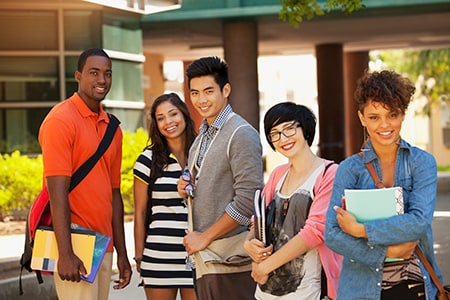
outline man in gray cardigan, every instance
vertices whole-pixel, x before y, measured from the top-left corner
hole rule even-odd
[[[187,232],[183,242],[189,255],[193,258],[195,266],[197,298],[201,300],[242,299],[254,299],[255,283],[251,277],[251,260],[243,250],[243,244],[253,211],[253,197],[255,190],[263,187],[262,148],[258,132],[241,117],[233,112],[227,100],[232,88],[228,79],[228,67],[225,61],[217,57],[204,57],[193,62],[186,70],[191,100],[193,105],[203,118],[199,134],[190,149],[188,166],[195,185],[195,196],[192,207],[193,230]],[[187,182],[179,179],[178,190],[181,196],[186,196],[185,186]]]

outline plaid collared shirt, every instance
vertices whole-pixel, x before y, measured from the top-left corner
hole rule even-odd
[[[199,129],[199,132],[202,137],[200,149],[198,154],[198,158],[196,163],[198,168],[200,167],[203,159],[212,141],[218,132],[223,126],[228,117],[232,112],[232,107],[228,103],[226,106],[219,114],[209,127],[206,119],[203,120]]]

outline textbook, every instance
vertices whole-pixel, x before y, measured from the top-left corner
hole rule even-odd
[[[72,245],[74,253],[82,260],[87,272],[87,276],[81,276],[81,279],[93,283],[108,246],[111,238],[94,231],[85,228],[75,224],[71,224],[71,233]],[[51,227],[37,227],[32,255],[31,266],[32,269],[50,272],[57,272],[58,249],[55,234]]]
[[[266,225],[265,202],[265,196],[261,197],[261,189],[260,191],[259,189],[255,191],[254,198],[254,226],[255,238],[256,238],[261,241],[266,245],[267,244],[266,231]]]
[[[395,215],[403,214],[404,210],[403,205],[403,195],[401,187],[391,187],[393,188],[370,189],[348,189],[344,190],[345,200],[345,209],[352,214],[356,218],[358,222],[363,223],[370,221],[388,218]]]
[[[36,231],[32,255],[31,265],[31,269],[52,272],[56,272],[57,270],[58,251],[56,239],[54,232],[50,227],[38,227]],[[90,232],[78,230],[71,230],[71,239],[74,253],[82,260],[88,274],[91,273],[94,247],[95,243],[95,232],[91,231]]]
[[[91,283],[94,281],[107,250],[108,247],[111,240],[111,237],[102,234],[94,231],[95,235],[95,241],[93,253],[92,264],[91,272],[89,273],[87,277],[81,275],[81,279]],[[71,224],[72,229],[79,230],[90,231],[90,230],[76,224]]]

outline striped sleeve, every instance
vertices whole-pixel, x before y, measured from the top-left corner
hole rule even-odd
[[[140,154],[134,166],[133,172],[134,176],[147,184],[149,184],[150,180],[151,166],[152,151],[148,149],[147,149],[142,153]]]

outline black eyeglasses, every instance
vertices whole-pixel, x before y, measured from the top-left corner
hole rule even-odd
[[[280,131],[273,131],[269,133],[269,140],[273,143],[279,141],[281,137],[281,133],[282,134],[286,137],[290,137],[296,134],[296,129],[299,127],[301,127],[299,123],[296,122],[291,125],[287,127]]]

